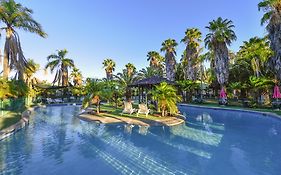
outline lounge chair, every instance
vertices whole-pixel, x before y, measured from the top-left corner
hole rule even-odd
[[[149,110],[146,104],[139,104],[139,108],[137,113],[137,117],[139,114],[145,114],[146,116],[147,117],[150,111],[150,108]]]
[[[136,112],[136,108],[135,110],[132,106],[132,102],[124,102],[124,111],[123,109],[122,114],[127,113],[127,114],[131,114],[135,112]]]

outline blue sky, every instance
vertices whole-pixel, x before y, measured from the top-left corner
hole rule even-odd
[[[111,58],[115,60],[117,64],[116,72],[121,71],[126,63],[131,62],[139,69],[148,65],[146,58],[147,52],[151,50],[159,51],[161,44],[165,39],[174,38],[179,42],[183,37],[186,29],[192,27],[197,27],[202,31],[204,38],[207,32],[205,26],[212,20],[220,16],[226,18],[233,20],[238,40],[232,44],[231,49],[235,51],[238,49],[242,42],[254,36],[265,36],[265,31],[264,27],[260,26],[260,19],[263,13],[258,11],[257,5],[260,0],[236,0],[234,1],[226,0],[131,0],[50,0],[46,1],[40,0],[20,0],[19,2],[28,7],[34,10],[34,18],[41,23],[44,29],[49,35],[47,39],[42,39],[32,34],[20,32],[23,49],[27,58],[32,58],[43,67],[46,63],[46,57],[57,50],[66,48],[69,52],[69,58],[72,58],[85,77],[104,77],[105,75],[102,65],[102,61],[106,58]],[[184,48],[184,44],[179,44],[177,51],[179,60]]]

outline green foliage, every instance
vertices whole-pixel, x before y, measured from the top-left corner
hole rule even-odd
[[[251,76],[249,79],[249,81],[251,88],[255,89],[260,90],[266,89],[270,87],[273,87],[275,83],[274,82],[272,79],[269,79],[265,77],[259,77]]]
[[[136,73],[136,67],[131,63],[129,63],[125,65],[128,77],[129,76],[130,77]]]
[[[274,15],[276,15],[276,12],[279,12],[280,14],[281,4],[280,0],[264,0],[258,4],[258,6],[259,10],[263,10],[265,12],[261,20],[261,24],[264,25],[262,24],[269,22],[267,23],[271,23],[269,21],[273,22],[275,21],[270,19],[274,18]],[[275,22],[277,22],[276,20]]]
[[[199,30],[200,29],[194,28],[188,28],[185,33],[185,37],[180,41],[183,42],[187,45],[189,49],[197,49],[200,45],[202,34]]]
[[[78,68],[74,67],[70,75],[71,79],[72,77],[72,81],[75,87],[76,86],[81,86],[82,84],[82,77],[83,79],[82,74],[81,72]]]
[[[12,94],[11,94],[8,80],[5,78],[0,77],[0,99],[2,100],[12,96]]]
[[[236,36],[234,31],[233,30],[234,26],[232,21],[227,19],[223,19],[220,17],[216,20],[212,20],[214,21],[209,22],[209,26],[205,27],[209,30],[210,33],[207,34],[205,40],[205,44],[209,49],[210,50],[215,50],[219,42],[220,43],[224,43],[228,45],[230,45],[234,39],[235,40],[236,40]]]
[[[154,51],[150,51],[149,53],[148,51],[147,57],[147,61],[150,61],[150,66],[155,67],[153,68],[158,68],[162,69],[163,67],[164,59],[158,52]]]
[[[64,50],[59,50],[58,49],[57,54],[52,54],[47,57],[48,62],[44,69],[46,69],[50,68],[52,74],[56,69],[56,73],[55,78],[53,82],[53,84],[57,82],[58,82],[58,85],[67,86],[68,84],[68,70],[69,68],[73,68],[75,67],[74,62],[72,59],[66,57],[66,56],[68,52],[66,49],[62,49]]]
[[[7,31],[6,32],[6,39],[4,49],[4,62],[9,64],[4,64],[3,69],[4,73],[4,77],[7,78],[9,73],[9,67],[15,69],[17,72],[19,79],[23,79],[23,73],[25,69],[28,65],[23,53],[20,40],[19,35],[15,29],[21,29],[28,32],[37,34],[42,37],[46,37],[47,35],[43,30],[40,24],[34,20],[32,16],[33,12],[32,10],[23,6],[19,3],[17,3],[13,0],[2,0],[0,3],[1,8],[0,11],[0,20],[6,25],[0,29]]]
[[[162,116],[166,116],[167,112],[168,112],[171,114],[177,114],[178,111],[177,104],[181,99],[181,98],[178,94],[177,96],[177,92],[176,88],[170,85],[169,85],[165,82],[164,82],[159,85],[155,86],[155,89],[151,91],[151,92],[153,99],[157,101],[158,102],[158,106],[161,110],[162,112]]]
[[[109,81],[110,80],[113,78],[112,73],[113,75],[113,71],[115,71],[116,63],[111,59],[105,59],[102,64],[103,64],[103,68],[105,68],[106,73],[106,77]]]
[[[156,68],[149,66],[151,67],[147,67],[140,70],[137,75],[138,77],[138,79],[142,79],[149,78],[154,76],[158,76],[163,77],[163,72],[161,68],[161,70],[159,69],[154,69]]]
[[[191,92],[197,89],[200,89],[200,83],[195,82],[191,80],[185,80],[181,81],[177,81],[177,83],[182,91]]]
[[[114,76],[115,81],[117,82],[119,87],[119,91],[124,95],[125,95],[126,99],[129,100],[131,99],[132,92],[131,91],[131,87],[130,89],[129,85],[132,84],[140,78],[141,77],[137,76],[136,72],[132,72],[132,74],[128,74],[128,73],[127,69],[123,69],[122,73],[118,73],[118,74]]]
[[[256,37],[252,38],[248,41],[244,41],[244,43],[240,48],[239,52],[237,54],[237,59],[241,59],[245,60],[247,64],[251,65],[252,71],[256,74],[254,75],[258,77],[265,74],[265,64],[266,64],[268,60],[273,54],[272,50],[270,49],[268,40],[265,38],[261,38]]]
[[[29,92],[29,88],[28,87],[24,82],[25,81],[19,80],[12,80],[8,81],[8,80],[4,78],[0,78],[0,99],[13,98],[18,98],[27,96]]]

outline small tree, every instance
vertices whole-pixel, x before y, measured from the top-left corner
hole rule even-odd
[[[158,107],[162,112],[162,116],[166,116],[168,111],[171,114],[175,114],[178,112],[177,103],[178,102],[182,99],[181,98],[178,94],[177,96],[177,90],[173,86],[169,85],[165,82],[164,82],[159,85],[155,86],[155,89],[151,92],[153,99],[157,101],[158,103]]]

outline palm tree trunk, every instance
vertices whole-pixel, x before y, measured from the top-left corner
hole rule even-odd
[[[221,86],[225,85],[228,81],[229,73],[229,62],[228,51],[227,47],[225,43],[218,43],[218,45],[216,49],[215,50],[215,70],[218,82]]]
[[[5,52],[7,52],[5,49],[4,53],[3,64],[3,77],[7,79],[9,75],[10,70],[9,65],[7,53]]]
[[[68,86],[68,68],[66,66],[62,65],[62,71],[63,69],[62,76],[62,86]]]
[[[173,54],[171,53],[167,53],[166,56],[166,71],[167,79],[171,81],[174,81],[175,79],[175,68],[176,62]]]

